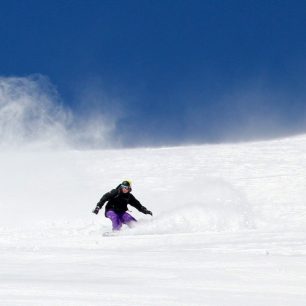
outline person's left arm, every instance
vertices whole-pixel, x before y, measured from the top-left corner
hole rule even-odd
[[[130,195],[129,204],[134,207],[141,212],[145,214],[150,214],[151,216],[153,215],[151,211],[150,211],[145,207],[131,194]]]

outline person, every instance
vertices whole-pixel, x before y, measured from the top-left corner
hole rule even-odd
[[[124,181],[116,187],[118,188],[113,189],[102,196],[102,197],[92,212],[95,214],[98,214],[103,205],[107,202],[105,209],[105,217],[109,218],[112,223],[112,227],[113,231],[119,231],[124,223],[125,224],[132,228],[133,224],[138,221],[126,211],[128,211],[127,205],[129,204],[134,207],[141,212],[145,214],[153,215],[151,211],[150,211],[145,207],[132,195],[131,190],[132,192],[131,183],[128,181]]]

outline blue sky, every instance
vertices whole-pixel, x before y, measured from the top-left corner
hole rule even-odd
[[[79,1],[28,1],[0,1],[0,75],[5,76],[26,76],[38,73],[47,76],[57,89],[65,105],[80,113],[95,112],[105,112],[110,116],[118,116],[115,134],[126,146],[218,142],[275,137],[306,132],[305,74],[306,70],[306,1],[217,1],[177,0],[151,1],[147,0]]]

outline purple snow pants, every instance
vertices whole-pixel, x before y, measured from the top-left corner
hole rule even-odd
[[[123,223],[129,226],[130,227],[132,226],[133,222],[137,222],[137,220],[131,216],[131,215],[126,212],[119,214],[113,211],[114,210],[110,210],[106,212],[106,217],[110,219],[112,222],[113,231],[117,231],[121,229]]]

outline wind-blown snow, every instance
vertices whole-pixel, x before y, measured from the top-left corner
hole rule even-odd
[[[211,145],[165,148],[92,151],[76,151],[66,150],[53,152],[7,151],[0,153],[0,208],[0,300],[2,305],[71,305],[75,306],[110,305],[204,305],[219,306],[254,305],[303,306],[306,300],[306,194],[305,155],[306,136],[265,142],[224,145]],[[103,211],[97,217],[91,213],[100,197],[124,179],[131,179],[133,183],[133,194],[149,209],[155,213],[153,217],[141,214],[131,206],[132,213],[139,221],[135,229],[124,228],[118,237],[103,237],[102,233],[111,229],[110,221],[104,217]]]
[[[9,151],[12,148],[26,150],[32,149],[39,150],[66,148],[81,148],[79,147],[102,148],[118,145],[114,143],[112,135],[115,128],[117,115],[111,108],[112,116],[97,110],[91,107],[79,111],[80,115],[63,105],[60,96],[54,86],[47,77],[40,75],[33,75],[26,77],[0,77],[0,149]],[[94,99],[94,97],[89,97],[87,101],[87,107]],[[100,97],[99,101],[106,100]],[[115,104],[114,100],[111,104]]]

